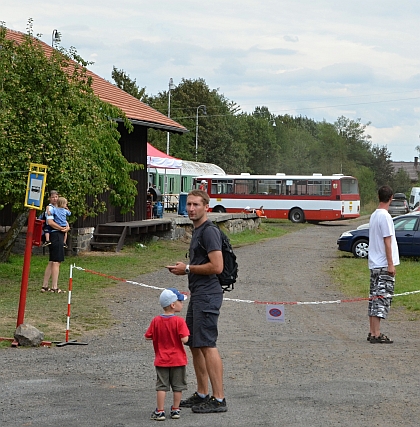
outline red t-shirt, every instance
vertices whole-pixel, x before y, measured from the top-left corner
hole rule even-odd
[[[165,367],[170,367],[183,366],[187,365],[187,356],[181,338],[191,335],[184,319],[174,315],[161,315],[155,317],[152,321],[145,334],[145,337],[153,340],[153,344],[155,353],[155,357],[154,366]]]

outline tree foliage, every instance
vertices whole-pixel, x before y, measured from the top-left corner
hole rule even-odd
[[[123,90],[139,100],[143,100],[145,96],[146,92],[146,87],[140,88],[139,87],[136,82],[136,79],[132,80],[128,74],[124,70],[120,70],[113,66],[112,77],[115,82],[117,87]]]
[[[28,172],[30,163],[47,165],[47,189],[56,189],[69,200],[73,218],[92,215],[105,209],[101,196],[109,190],[111,202],[126,211],[132,210],[137,192],[136,183],[130,177],[130,173],[141,166],[128,163],[121,152],[116,119],[124,120],[126,127],[132,128],[122,111],[111,105],[101,101],[94,93],[86,69],[87,64],[74,50],[54,49],[51,55],[47,57],[38,39],[33,36],[31,19],[28,24],[28,33],[20,45],[6,38],[6,29],[1,25],[0,30],[0,206],[11,205],[14,210],[23,213]],[[92,196],[93,204],[87,205],[86,195]]]
[[[240,127],[241,123],[236,120],[235,112],[237,112],[238,106],[224,97],[218,90],[210,90],[203,79],[192,80],[184,79],[171,92],[171,118],[191,131],[185,135],[171,135],[170,142],[170,155],[191,161],[195,160],[196,139],[198,151],[197,160],[201,162],[214,163],[226,170],[232,172],[242,172],[248,157],[246,145],[242,137],[244,129]],[[168,111],[168,92],[164,91],[153,97],[148,97],[145,101],[151,106],[166,115]],[[166,152],[166,136],[160,132],[151,130],[149,134],[149,143]]]
[[[401,168],[397,172],[393,177],[393,181],[392,186],[394,193],[404,193],[407,195],[409,195],[411,187],[412,187],[411,182],[409,175],[405,170]]]
[[[361,196],[364,201],[376,200],[376,189],[381,185],[393,183],[394,175],[390,154],[385,146],[372,145],[371,137],[366,131],[370,123],[363,124],[360,119],[354,120],[341,116],[334,123],[318,122],[305,116],[273,115],[266,106],[257,106],[251,114],[243,113],[238,105],[224,97],[218,90],[211,90],[203,79],[191,80],[183,79],[179,85],[171,91],[171,117],[189,129],[190,133],[185,136],[171,136],[170,154],[186,160],[194,160],[197,113],[197,106],[206,105],[207,115],[203,114],[202,109],[198,109],[198,161],[216,163],[228,173],[250,172],[256,174],[273,174],[280,172],[291,174],[311,174],[315,172],[325,174],[341,173],[356,176],[359,180]],[[168,92],[164,91],[155,96],[148,96],[145,102],[166,115],[168,111]],[[153,130],[149,135],[149,141],[163,152],[166,148],[166,136]]]

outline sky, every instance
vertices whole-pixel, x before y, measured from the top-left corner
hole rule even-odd
[[[392,1],[388,0],[216,0],[206,2],[187,0],[86,0],[56,1],[32,0],[0,0],[0,19],[10,29],[26,32],[29,17],[33,19],[33,32],[50,45],[54,28],[61,32],[61,45],[65,48],[75,47],[83,59],[94,62],[89,70],[110,81],[113,66],[123,70],[152,96],[167,90],[170,77],[176,86],[182,79],[204,79],[211,90],[216,89],[228,99],[239,105],[244,112],[250,113],[258,106],[266,106],[275,115],[305,116],[316,121],[335,122],[340,115],[369,125],[366,132],[372,137],[372,144],[386,146],[393,161],[414,161],[420,141],[420,2],[411,0]]]

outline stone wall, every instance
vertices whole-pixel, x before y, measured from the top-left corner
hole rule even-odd
[[[230,215],[224,214],[208,214],[209,219],[217,225],[223,230],[231,234],[241,233],[245,230],[252,230],[258,228],[262,219],[255,215],[250,215],[234,214]],[[160,238],[174,240],[182,238],[189,240],[191,238],[193,226],[192,225],[192,221],[187,218],[181,218],[172,218],[172,226],[170,232],[166,232],[164,236],[159,236]]]
[[[87,227],[85,228],[71,229],[71,234],[68,245],[70,250],[72,254],[76,255],[81,252],[90,251],[90,242],[93,237],[94,229],[93,227]]]
[[[67,242],[68,248],[66,252],[76,255],[81,252],[90,251],[90,241],[93,235],[94,229],[92,226],[87,228],[71,229],[70,233],[67,238]],[[12,253],[23,254],[26,246],[26,239],[27,227],[23,227],[18,237],[12,250]],[[32,246],[32,254],[36,255],[49,254],[48,249],[41,246]],[[0,227],[0,239],[2,238],[10,227],[4,227]]]
[[[225,231],[231,234],[239,233],[245,230],[252,230],[259,227],[262,219],[253,214],[225,214],[209,213],[207,217]],[[162,239],[165,240],[190,239],[192,234],[192,221],[188,218],[175,215],[171,217],[167,215],[171,222],[171,230],[167,231],[158,231],[151,233],[141,235],[141,238],[150,238],[154,240]],[[88,228],[71,229],[70,233],[67,240],[68,248],[66,253],[76,255],[82,252],[90,251],[90,242],[93,236],[94,227],[86,227]],[[17,240],[12,253],[24,254],[26,242],[26,227],[24,227]],[[48,254],[48,250],[42,247],[33,246],[32,251],[33,254]],[[131,243],[139,239],[140,236],[127,236],[126,243]],[[0,240],[6,231],[6,227],[0,227]]]

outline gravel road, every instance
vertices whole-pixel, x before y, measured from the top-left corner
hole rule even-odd
[[[410,321],[406,312],[392,308],[389,319],[383,325],[383,331],[395,340],[393,345],[373,345],[367,342],[367,302],[315,305],[285,305],[285,323],[267,323],[264,305],[233,301],[224,301],[220,322],[219,349],[224,361],[228,412],[223,414],[194,414],[188,409],[183,410],[180,420],[165,420],[168,424],[188,426],[380,426],[420,426],[419,330],[417,322]],[[0,422],[2,426],[122,427],[154,425],[148,418],[155,405],[153,350],[151,344],[143,339],[143,334],[152,317],[160,312],[158,301],[159,291],[121,282],[117,288],[107,291],[107,301],[116,319],[115,326],[100,334],[89,334],[82,338],[88,345],[45,348],[9,348],[0,350],[2,364],[0,396]],[[327,301],[343,298],[327,274],[338,256],[336,240],[340,233],[359,224],[347,222],[312,226],[276,239],[236,250],[240,267],[238,288],[225,297],[256,301]],[[186,277],[174,277],[165,270],[137,277],[134,267],[126,276],[138,282],[162,287],[171,285],[187,291]],[[189,394],[195,391],[193,368],[188,365]],[[77,292],[77,281],[82,279],[75,275],[73,281],[73,292]],[[168,394],[166,404],[169,409],[172,396]],[[72,313],[77,314],[77,307],[72,307]]]

